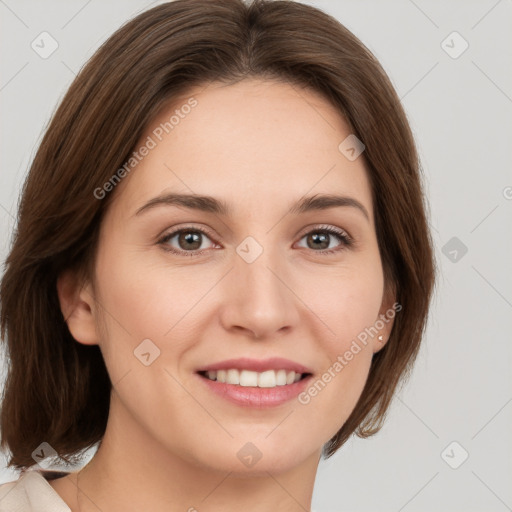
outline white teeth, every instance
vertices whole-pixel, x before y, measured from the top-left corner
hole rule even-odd
[[[260,373],[248,370],[229,369],[227,370],[207,371],[206,374],[209,379],[224,383],[246,387],[253,387],[270,388],[278,386],[288,385],[298,381],[302,378],[302,374],[291,371],[287,372],[285,369],[277,370],[270,370]]]
[[[242,370],[239,375],[239,384],[242,386],[247,387],[251,386],[253,387],[258,386],[258,373],[253,371],[246,370]],[[233,371],[238,372],[238,369]],[[227,383],[231,384],[231,382]]]
[[[240,383],[240,376],[238,370],[234,369],[231,369],[227,370],[226,378],[226,382],[227,382],[231,384],[235,384],[235,385]]]
[[[268,388],[277,386],[276,385],[276,372],[273,370],[269,370],[258,374],[258,386],[261,387],[266,387]]]
[[[286,385],[286,370],[278,370],[276,373],[276,384],[279,385]]]

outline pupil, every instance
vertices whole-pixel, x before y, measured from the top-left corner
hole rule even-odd
[[[191,247],[189,246],[186,248],[192,249],[196,249],[200,247],[200,235],[196,233],[187,232],[180,234],[180,243],[183,242],[186,244],[191,244],[195,246]]]
[[[318,248],[320,244],[324,244],[327,242],[327,245],[324,247],[320,247],[323,249],[327,247],[328,247],[328,236],[325,232],[320,234],[316,234],[312,235],[312,237],[315,243],[314,242],[314,247]],[[319,244],[315,242],[317,242],[321,243]]]

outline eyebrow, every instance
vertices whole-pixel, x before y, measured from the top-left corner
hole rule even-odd
[[[168,193],[153,198],[136,210],[135,215],[139,215],[144,212],[159,206],[179,206],[191,209],[220,215],[228,217],[232,215],[232,209],[225,201],[209,196],[193,194],[188,194]],[[336,207],[351,207],[361,212],[368,221],[370,220],[369,213],[363,204],[354,198],[348,196],[329,194],[315,194],[317,195],[302,198],[289,209],[288,214],[302,214],[310,211],[330,209]]]

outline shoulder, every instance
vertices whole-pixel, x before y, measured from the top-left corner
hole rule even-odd
[[[49,480],[63,476],[69,473],[53,471],[28,470],[20,474],[18,480],[0,485],[0,512],[32,512],[36,510],[39,512],[71,512],[71,510],[62,499],[54,490],[48,482]]]

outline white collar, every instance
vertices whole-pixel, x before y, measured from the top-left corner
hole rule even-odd
[[[47,480],[39,470],[29,470],[22,473],[17,481],[7,483],[0,486],[0,512],[9,512],[13,510],[21,512],[72,512],[68,506],[50,485]]]

